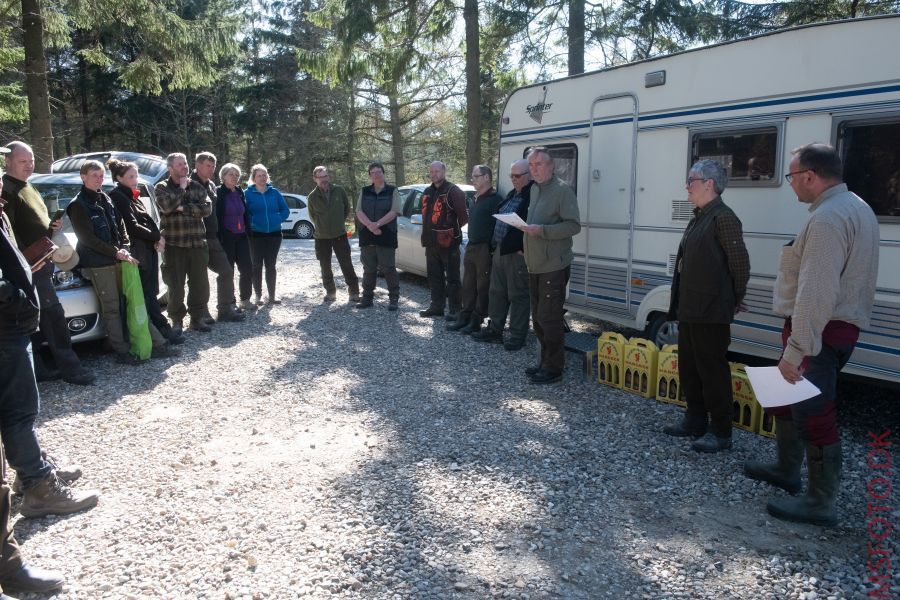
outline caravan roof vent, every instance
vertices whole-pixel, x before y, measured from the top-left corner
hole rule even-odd
[[[657,71],[651,72],[645,74],[645,88],[653,87],[665,85],[666,81],[666,71],[664,70]]]

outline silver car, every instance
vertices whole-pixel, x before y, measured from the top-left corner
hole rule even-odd
[[[116,151],[103,151],[78,154],[56,160],[51,165],[51,174],[60,173],[71,173],[78,174],[83,163],[89,160],[97,160],[105,165],[110,158],[135,163],[142,178],[148,182],[151,186],[167,177],[168,173],[165,159],[161,156],[136,152]]]
[[[90,281],[82,276],[80,267],[69,271],[56,271],[53,276],[54,285],[65,314],[68,328],[73,342],[79,342],[104,338],[106,333],[101,321],[99,302]],[[65,209],[82,188],[82,182],[78,174],[67,173],[34,174],[27,181],[34,186],[42,196],[51,215],[57,210]],[[141,178],[138,185],[141,200],[156,222],[159,223],[159,215],[155,200],[155,193],[149,181]],[[73,248],[76,244],[77,240],[68,217],[63,217],[63,230]],[[103,184],[103,190],[107,192],[113,188],[114,184],[107,174]],[[161,284],[161,295],[166,288]]]

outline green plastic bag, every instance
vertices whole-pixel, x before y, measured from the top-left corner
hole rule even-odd
[[[138,267],[125,261],[119,263],[121,271],[122,292],[126,302],[126,321],[130,344],[130,353],[144,360],[149,359],[152,351],[152,340],[149,330],[149,320],[145,305]]]

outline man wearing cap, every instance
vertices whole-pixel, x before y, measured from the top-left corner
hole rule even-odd
[[[7,172],[3,177],[2,199],[5,203],[4,210],[12,227],[19,249],[23,250],[43,237],[59,231],[61,224],[59,220],[52,222],[43,199],[39,193],[27,180],[34,170],[34,156],[31,148],[23,142],[15,141],[7,144],[6,165]],[[90,385],[96,376],[84,367],[73,350],[64,311],[56,294],[52,279],[54,265],[50,260],[34,274],[34,283],[40,302],[40,331],[54,358],[65,382],[81,385]]]

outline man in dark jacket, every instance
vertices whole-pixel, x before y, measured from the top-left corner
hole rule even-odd
[[[401,211],[399,192],[395,186],[388,185],[385,181],[384,166],[379,162],[371,162],[367,168],[372,184],[361,189],[357,204],[357,219],[361,227],[358,234],[361,259],[364,271],[363,278],[363,296],[356,308],[367,308],[373,306],[374,292],[378,271],[382,270],[388,288],[389,300],[388,311],[398,311],[400,288],[395,262],[398,241],[396,217]]]
[[[528,273],[524,257],[523,232],[519,229],[495,219],[491,244],[493,251],[493,262],[491,270],[488,313],[489,323],[481,332],[472,335],[476,340],[489,343],[503,343],[503,331],[508,313],[510,335],[504,346],[509,351],[517,351],[524,346],[529,326],[530,303]],[[532,183],[526,159],[520,159],[513,162],[510,168],[510,177],[513,187],[496,211],[501,214],[516,214],[524,221],[527,217]]]
[[[429,166],[429,175],[432,183],[422,194],[422,229],[421,242],[426,251],[426,261],[427,275],[431,296],[430,306],[419,313],[421,317],[439,317],[444,315],[445,304],[449,304],[449,320],[454,320],[461,307],[460,246],[462,238],[461,229],[468,221],[465,193],[457,186],[445,180],[446,166],[442,161],[434,161]]]
[[[464,276],[462,288],[462,308],[457,317],[456,322],[448,324],[447,329],[465,334],[472,334],[480,331],[483,319],[487,317],[491,269],[491,241],[494,229],[494,215],[502,198],[493,186],[491,169],[485,165],[475,165],[472,170],[471,179],[476,191],[475,202],[469,214],[468,231],[468,240],[464,260]]]
[[[678,437],[695,437],[692,447],[696,451],[712,453],[731,448],[732,389],[730,367],[726,355],[730,340],[730,325],[741,306],[749,278],[750,267],[748,254],[743,241],[741,222],[730,208],[725,205],[720,196],[727,183],[727,173],[719,162],[704,159],[697,162],[690,170],[686,184],[688,199],[694,206],[694,218],[689,222],[679,246],[671,291],[669,318],[678,321],[679,377],[687,402],[687,413],[680,423],[663,428],[666,434]]]
[[[38,191],[26,181],[34,169],[34,156],[30,147],[22,142],[15,141],[6,145],[11,151],[6,157],[7,172],[3,177],[2,197],[6,204],[5,210],[13,229],[20,250],[24,250],[40,238],[47,235],[49,230],[57,231],[61,226],[61,220],[51,222],[47,207]],[[49,348],[64,381],[80,385],[90,385],[95,379],[95,375],[83,366],[73,350],[64,311],[57,296],[52,280],[54,265],[49,260],[43,267],[34,273],[34,282],[41,305],[40,318],[40,331]]]
[[[212,178],[216,168],[217,160],[211,152],[200,152],[195,157],[195,166],[190,178],[204,187],[211,204],[211,213],[203,219],[206,232],[206,239],[209,256],[208,265],[209,270],[217,274],[216,282],[217,286],[217,317],[219,321],[226,322],[243,321],[245,317],[243,313],[236,305],[234,282],[234,269],[218,236],[219,220],[216,214],[217,190]],[[207,307],[203,317],[206,323],[210,324],[214,322]]]

